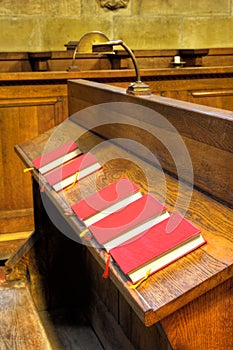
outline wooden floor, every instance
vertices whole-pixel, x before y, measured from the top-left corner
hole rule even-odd
[[[100,350],[104,349],[90,326],[84,316],[80,314],[78,310],[72,309],[59,309],[57,310],[40,312],[40,317],[48,335],[48,337],[52,345],[53,349],[60,350]]]
[[[31,295],[25,283],[20,281],[16,282],[7,282],[1,281],[0,286],[0,350],[82,350],[104,350],[95,334],[84,317],[77,310],[71,309],[62,309],[50,311],[45,311],[38,313],[32,300]]]
[[[64,309],[45,311],[38,313],[35,307],[29,291],[25,283],[20,281],[10,282],[5,282],[5,261],[18,249],[25,239],[7,240],[2,237],[0,240],[0,350],[93,350],[103,350],[102,346],[92,329],[84,317],[76,309]]]
[[[0,345],[0,350],[12,350],[16,349],[29,350],[41,349],[46,350],[52,350],[52,347],[48,339],[37,312],[31,298],[30,293],[23,282],[17,281],[19,282],[14,282],[2,283],[0,286]]]

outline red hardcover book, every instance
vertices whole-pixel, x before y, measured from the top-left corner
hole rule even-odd
[[[74,204],[71,208],[80,219],[84,221],[87,226],[89,226],[94,223],[100,220],[114,212],[121,209],[125,206],[142,196],[139,189],[136,185],[126,178],[121,178],[123,179],[118,180],[78,202]]]
[[[72,141],[68,141],[68,142],[48,152],[33,160],[33,164],[36,169],[37,169],[43,174],[55,168],[64,163],[81,154],[81,152],[78,147],[76,143]]]
[[[113,213],[92,225],[89,226],[89,229],[99,244],[103,245],[107,251],[119,244],[132,237],[133,237],[152,226],[169,215],[166,210],[165,206],[152,196],[149,193],[124,207],[123,209]]]
[[[132,239],[110,250],[110,253],[112,257],[124,273],[129,276],[132,282],[135,283],[147,275],[155,272],[190,252],[204,244],[206,242],[200,233],[200,230],[194,225],[178,213],[175,213],[167,219],[159,223],[148,230],[140,234],[136,239]]]
[[[57,191],[58,191],[72,184],[77,180],[79,180],[101,168],[101,166],[95,156],[90,153],[86,153],[70,161],[50,172],[44,175],[48,183]]]

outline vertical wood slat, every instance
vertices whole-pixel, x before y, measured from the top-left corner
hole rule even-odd
[[[123,296],[119,292],[119,323],[130,341],[135,347],[135,349],[140,350],[148,349],[159,350],[172,350],[166,335],[163,330],[159,323],[159,322],[150,327],[145,327],[139,318],[135,315],[133,310],[130,307]]]

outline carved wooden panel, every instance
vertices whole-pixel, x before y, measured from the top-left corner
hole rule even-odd
[[[33,230],[32,201],[30,177],[23,173],[24,166],[15,153],[14,148],[15,144],[25,141],[53,127],[61,122],[67,115],[66,98],[62,96],[55,96],[53,89],[48,90],[48,86],[19,86],[21,87],[14,86],[10,87],[1,87],[0,112],[1,138],[0,136],[0,171],[2,175],[0,181],[0,233],[15,232],[29,230]],[[54,92],[58,94],[59,90]],[[65,94],[61,91],[61,95]]]

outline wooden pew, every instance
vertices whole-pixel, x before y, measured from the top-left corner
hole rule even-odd
[[[77,139],[82,152],[92,150],[104,167],[97,175],[90,176],[61,194],[56,193],[47,186],[43,178],[39,179],[38,172],[33,170],[33,183],[35,231],[29,239],[7,263],[8,280],[22,279],[27,281],[38,310],[50,309],[63,305],[74,305],[85,314],[106,349],[174,349],[205,350],[230,349],[232,342],[232,254],[232,156],[232,117],[231,112],[154,96],[138,97],[127,95],[124,89],[80,80],[69,82],[69,107],[71,116],[64,124],[16,147],[16,151],[27,167],[32,165],[32,160],[41,154],[48,141],[54,146],[62,143],[69,138]],[[149,191],[159,199],[165,200],[169,210],[177,209],[200,228],[208,243],[151,276],[134,291],[129,288],[130,283],[115,264],[111,263],[109,278],[104,280],[102,276],[107,255],[91,240],[88,245],[80,244],[79,234],[84,228],[83,223],[69,213],[70,204],[102,187],[125,175],[138,185],[143,193]],[[187,172],[179,173],[179,167],[185,171],[187,164],[177,163],[177,155],[172,154],[170,146],[157,141],[161,133],[177,147],[180,134],[193,165],[193,187]]]
[[[121,87],[127,88],[129,84],[135,80],[135,74],[127,57],[123,56],[117,69],[111,69],[110,64],[103,65],[99,62],[106,62],[107,58],[79,57],[82,63],[80,71],[66,72],[64,67],[60,67],[62,54],[57,54],[57,60],[51,53],[51,66],[54,58],[57,71],[49,71],[30,72],[26,66],[26,54],[9,54],[5,57],[14,66],[16,60],[22,60],[23,71],[17,72],[0,72],[0,121],[3,129],[0,139],[3,149],[0,165],[2,180],[0,184],[0,197],[1,201],[0,214],[0,234],[7,234],[32,231],[34,226],[30,182],[24,175],[22,165],[14,153],[14,145],[21,143],[57,125],[68,117],[68,95],[67,80],[81,78]],[[171,66],[172,57],[178,52],[174,50],[170,52],[137,52],[138,63],[141,70],[142,80],[149,85],[153,93],[160,96],[173,98],[224,109],[233,110],[233,65],[211,66],[210,61],[208,66],[187,67],[178,69]],[[24,191],[12,192],[16,177]],[[216,63],[218,59],[223,63],[221,52],[217,51],[212,53]],[[34,58],[43,60],[39,65],[44,65],[44,56],[37,52]],[[225,50],[225,57],[232,57],[232,50]],[[67,55],[65,63],[68,67],[71,54]],[[5,58],[0,54],[1,63]],[[98,63],[90,64],[93,60]],[[6,236],[1,239],[7,241]],[[11,166],[17,164],[17,167]]]
[[[153,135],[160,135],[165,127],[163,121],[163,117],[175,128],[184,141],[191,158],[194,176],[194,185],[204,191],[208,192],[213,196],[230,204],[233,204],[232,193],[232,185],[230,180],[232,177],[232,136],[233,130],[232,119],[233,117],[232,112],[202,106],[172,99],[163,98],[156,96],[152,96],[141,98],[135,98],[129,95],[124,94],[124,90],[117,87],[113,88],[95,83],[91,84],[82,82],[82,89],[77,91],[77,84],[75,80],[69,82],[68,88],[69,100],[69,114],[74,116],[70,118],[76,120],[75,113],[96,104],[101,106],[83,112],[78,115],[78,121],[83,127],[94,124],[93,118],[98,123],[98,114],[104,113],[102,118],[105,122],[105,125],[95,128],[95,132],[99,135],[110,139],[120,137],[131,137],[152,151],[157,157],[163,168],[177,176],[177,166],[171,158],[170,150],[163,147]],[[113,107],[115,102],[122,103],[122,114],[118,111],[117,117],[125,123],[129,122],[129,128],[119,121],[117,127],[113,124],[107,125],[108,115],[111,111],[111,102]],[[140,114],[140,110],[135,109],[135,117],[134,114],[134,108],[130,114],[128,108],[124,114],[124,103],[131,103],[145,107],[145,112],[148,120]],[[174,138],[175,130],[170,129],[164,137],[171,138],[171,144],[176,141]],[[102,105],[106,100],[109,104],[104,109]],[[136,132],[136,127],[141,127],[140,133]],[[185,169],[183,169],[183,177],[188,180],[185,176]],[[110,110],[108,114],[108,106]],[[156,113],[149,113],[153,111]]]
[[[174,56],[180,56],[184,67],[208,67],[233,66],[233,48],[206,48],[204,49],[181,49],[153,50],[133,50],[135,56],[141,69],[170,68],[174,67]],[[74,51],[79,42],[72,42],[65,45],[68,50],[39,52],[0,52],[0,72],[4,73],[11,72],[25,72],[66,71],[71,64]],[[89,53],[80,53],[76,55],[76,60],[77,66],[80,71],[97,70],[124,69],[133,68],[132,62],[127,53],[123,50],[116,50],[115,55],[103,54],[98,55]]]

